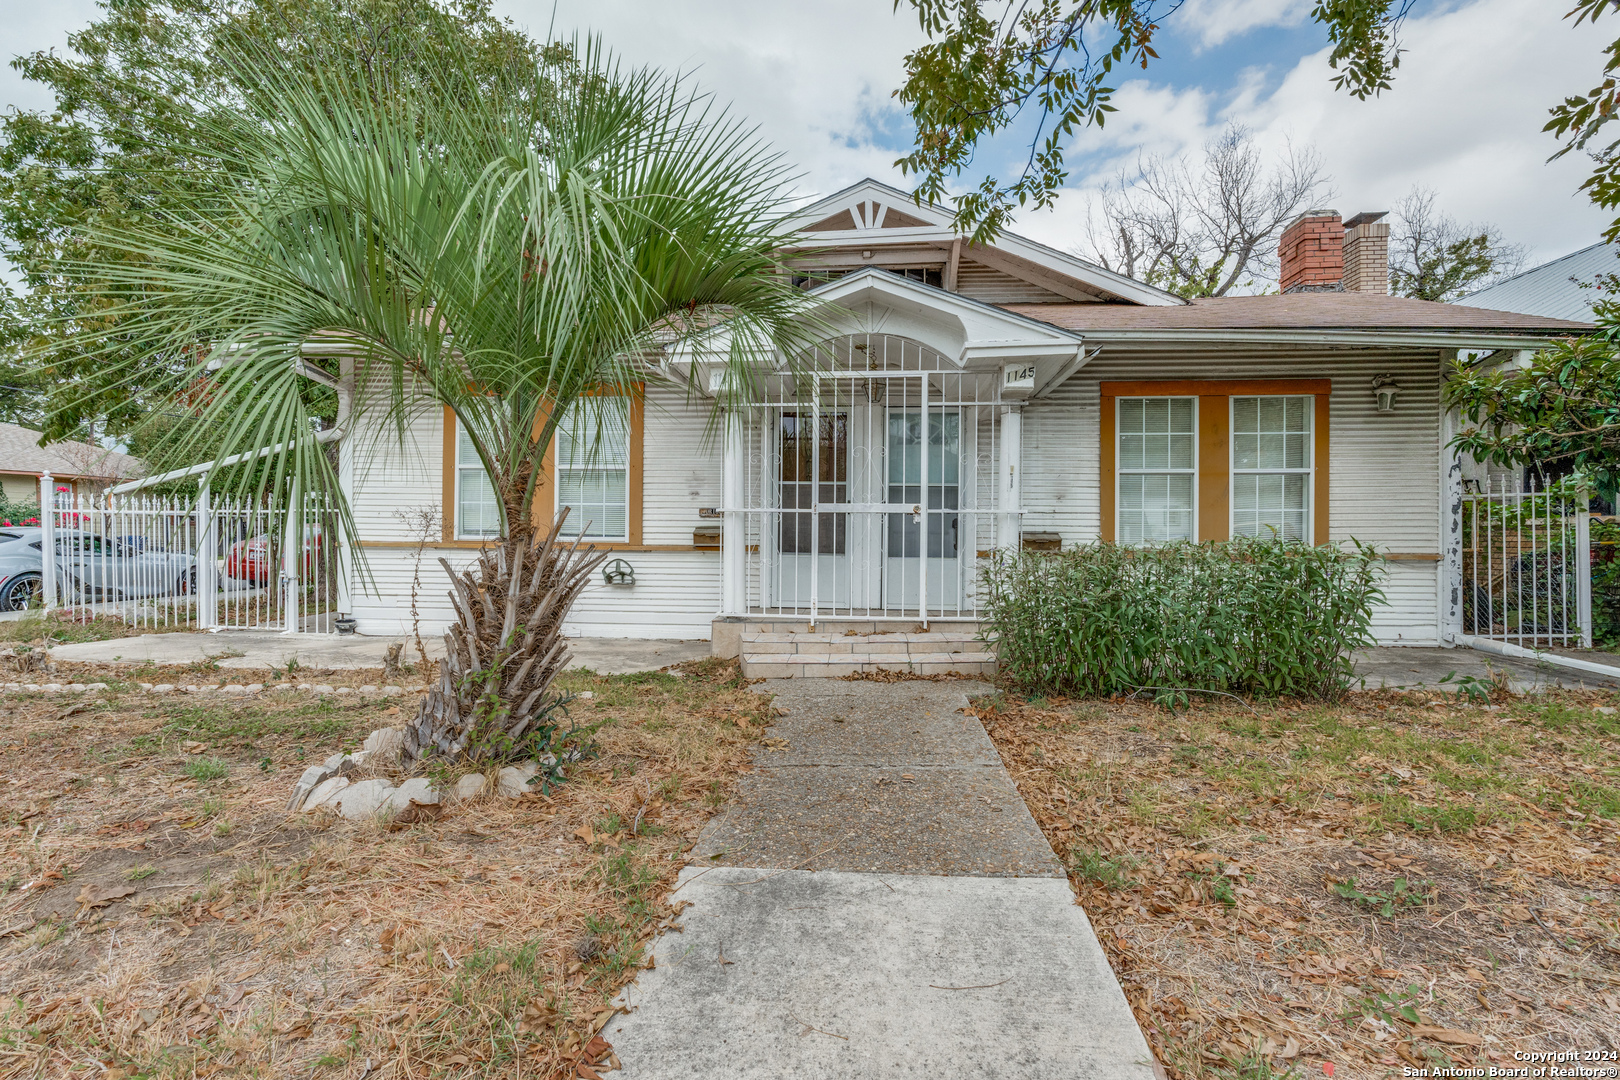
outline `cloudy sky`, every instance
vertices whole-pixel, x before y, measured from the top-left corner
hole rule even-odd
[[[1307,19],[1312,0],[1189,0],[1168,22],[1157,47],[1164,60],[1119,86],[1118,113],[1104,131],[1083,131],[1073,139],[1071,184],[1054,212],[1023,219],[1018,230],[1062,249],[1081,245],[1088,201],[1098,185],[1143,152],[1171,155],[1195,152],[1229,121],[1253,128],[1264,147],[1314,144],[1334,179],[1334,206],[1346,213],[1389,208],[1417,184],[1436,190],[1442,209],[1464,221],[1493,223],[1530,251],[1532,265],[1594,242],[1608,218],[1575,192],[1587,164],[1575,156],[1546,163],[1556,144],[1540,131],[1551,103],[1591,86],[1600,70],[1603,34],[1561,20],[1568,5],[1539,0],[1420,0],[1403,33],[1405,51],[1394,91],[1367,103],[1332,91],[1322,30]],[[922,39],[906,4],[897,15],[886,0],[555,0],[496,0],[496,9],[538,37],[595,31],[628,60],[684,70],[746,115],[803,170],[805,192],[827,193],[867,175],[903,184],[892,162],[909,146],[910,128],[892,100],[905,52]],[[91,0],[0,0],[0,50],[10,55],[42,48],[65,49],[67,34],[95,15]],[[1018,167],[1028,146],[1011,138],[982,148],[976,166],[995,174]],[[0,78],[0,102],[25,109],[49,106],[46,98],[7,69]]]

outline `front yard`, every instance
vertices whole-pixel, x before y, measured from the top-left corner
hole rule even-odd
[[[595,1041],[608,999],[644,962],[642,946],[672,912],[663,899],[697,830],[722,802],[770,712],[769,699],[747,690],[731,664],[713,661],[684,673],[601,678],[570,672],[565,688],[593,695],[570,706],[577,725],[596,725],[596,755],[553,795],[476,801],[398,830],[282,810],[301,769],[399,719],[399,700],[267,693],[247,698],[153,696],[135,691],[129,668],[61,666],[53,681],[108,682],[109,692],[78,697],[25,692],[0,695],[0,868],[0,1077],[505,1077],[588,1076],[614,1065],[611,1049]],[[296,672],[278,676],[339,686],[382,682],[378,672]],[[201,665],[163,676],[178,682],[227,682]]]
[[[358,823],[282,810],[302,768],[398,719],[415,699],[349,695],[155,696],[134,689],[130,668],[61,666],[50,680],[109,683],[100,694],[1,694],[0,764],[0,1077],[592,1077],[615,1066],[607,1000],[645,962],[642,947],[673,914],[667,891],[700,827],[724,803],[774,710],[727,662],[707,661],[675,674],[564,677],[596,755],[553,794],[476,801],[409,824]],[[1574,693],[1466,702],[1453,695],[1358,693],[1337,704],[1202,702],[1174,711],[1130,700],[1031,700],[1006,689],[973,705],[1074,884],[1154,1049],[1174,1078],[1218,1078],[1389,1077],[1423,1065],[1516,1065],[1515,1052],[1620,1050],[1620,695]],[[350,687],[382,682],[378,672],[291,671],[275,678]],[[227,682],[206,664],[163,676],[179,683]]]
[[[1177,712],[1126,701],[1029,700],[1007,692],[974,704],[1031,809],[1063,861],[1155,1052],[1174,1077],[1317,1077],[1384,1077],[1438,1064],[1520,1066],[1515,1051],[1587,1051],[1609,1055],[1587,1066],[1614,1066],[1620,1040],[1620,696],[1577,693],[1466,706],[1438,695],[1356,694],[1340,705],[1205,703]]]

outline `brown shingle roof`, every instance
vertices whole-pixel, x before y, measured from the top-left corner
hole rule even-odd
[[[40,432],[10,423],[0,423],[0,472],[39,474],[49,472],[59,478],[91,477],[105,479],[139,476],[143,470],[141,461],[134,457],[78,441],[63,441],[44,447],[39,447]]]
[[[1440,331],[1484,331],[1544,336],[1590,331],[1593,324],[1383,295],[1339,292],[1305,292],[1276,295],[1207,298],[1176,306],[1140,306],[1117,304],[1002,304],[1009,311],[1067,329],[1079,331],[1245,329]]]

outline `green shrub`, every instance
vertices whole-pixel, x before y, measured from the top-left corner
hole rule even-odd
[[[1150,547],[1095,544],[1053,553],[998,553],[987,561],[982,578],[987,633],[998,641],[1001,672],[1024,690],[1080,696],[1132,692],[1145,687],[1220,691],[1245,695],[1335,698],[1349,685],[1353,650],[1372,644],[1371,611],[1384,597],[1376,585],[1382,568],[1372,549],[1357,544],[1350,548],[1248,538],[1219,543],[1179,543]]]

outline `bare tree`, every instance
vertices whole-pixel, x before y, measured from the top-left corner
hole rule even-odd
[[[1434,301],[1451,302],[1521,270],[1525,259],[1524,246],[1506,242],[1495,225],[1461,224],[1435,208],[1436,192],[1416,186],[1396,208],[1390,239],[1390,286],[1393,294]]]
[[[1281,158],[1269,167],[1250,130],[1234,123],[1204,147],[1201,160],[1140,157],[1134,175],[1123,172],[1105,188],[1090,217],[1090,250],[1082,253],[1109,268],[1188,297],[1221,296],[1236,288],[1249,289],[1277,278],[1277,242],[1288,223],[1300,213],[1332,197],[1331,183],[1314,148],[1297,149],[1290,144]]]

